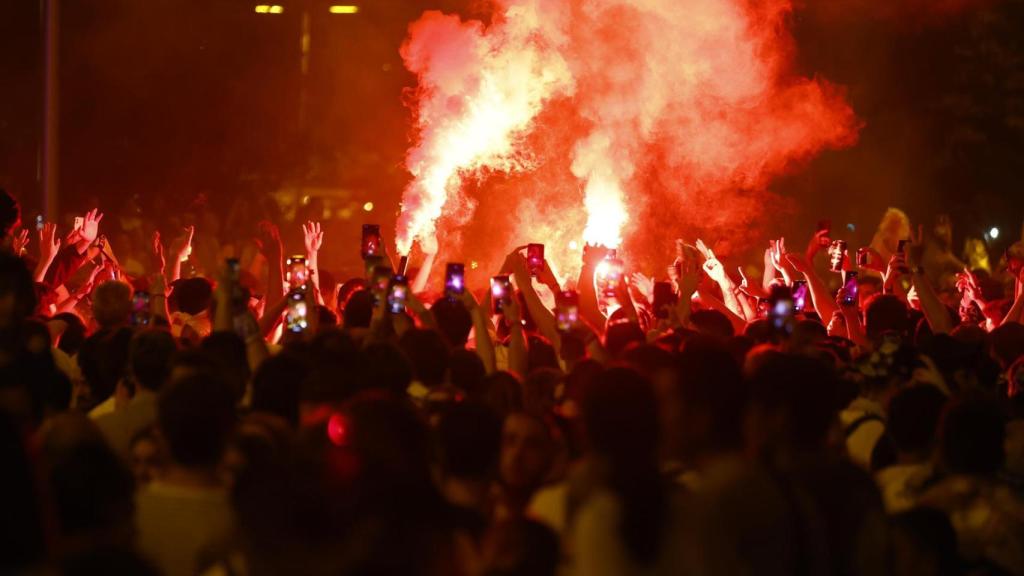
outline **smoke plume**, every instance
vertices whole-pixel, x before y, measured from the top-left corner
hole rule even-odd
[[[791,9],[790,0],[497,0],[490,25],[429,11],[413,24],[401,52],[407,66],[419,79],[412,103],[416,129],[406,165],[413,177],[404,194],[397,235],[399,251],[407,251],[415,237],[432,233],[439,220],[442,228],[465,225],[476,204],[486,204],[495,189],[480,182],[493,179],[503,193],[501,210],[486,210],[512,239],[547,243],[549,257],[565,269],[572,268],[572,250],[587,242],[645,250],[633,233],[652,224],[699,231],[722,226],[754,227],[770,180],[823,149],[845,147],[856,141],[858,121],[839,90],[823,79],[799,77],[792,70],[793,43],[785,25]],[[517,199],[516,208],[506,206],[509,195]],[[472,188],[474,201],[460,197]]]

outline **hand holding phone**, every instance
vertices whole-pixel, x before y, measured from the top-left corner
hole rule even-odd
[[[308,327],[308,316],[309,312],[306,300],[306,294],[302,291],[294,289],[287,294],[287,304],[285,324],[287,331],[294,333],[303,333]]]
[[[148,291],[136,291],[133,296],[133,301],[131,319],[132,326],[148,326],[151,322],[150,295]]]
[[[569,333],[579,325],[579,296],[577,292],[569,290],[559,293],[556,298],[556,321],[558,330],[563,333]]]
[[[286,259],[286,279],[291,289],[304,291],[309,280],[309,273],[305,256],[293,256]]]
[[[380,226],[375,224],[364,224],[362,228],[361,251],[361,255],[364,260],[371,257],[383,255],[383,249],[380,231]]]
[[[830,270],[834,272],[840,272],[843,270],[847,257],[847,243],[843,240],[834,240],[829,247],[830,265]]]
[[[805,310],[807,300],[809,296],[809,288],[806,280],[796,280],[793,284],[792,290],[793,304],[794,312],[801,313]]]
[[[387,299],[388,311],[393,314],[400,314],[405,312],[407,303],[409,287],[407,278],[403,275],[395,275],[391,280]]]
[[[501,275],[491,278],[491,292],[492,314],[503,314],[505,307],[513,296],[512,284],[508,275]]]
[[[531,277],[537,277],[543,269],[544,265],[544,255],[545,249],[543,244],[538,244],[532,243],[527,246],[527,266],[530,273]]]
[[[845,280],[840,295],[840,304],[844,306],[856,306],[858,298],[858,288],[857,277],[858,275],[856,271],[847,271],[845,274]]]

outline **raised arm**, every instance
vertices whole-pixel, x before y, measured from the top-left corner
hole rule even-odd
[[[931,283],[927,278],[924,268],[920,265],[924,252],[924,240],[923,227],[919,226],[917,234],[912,236],[908,252],[909,264],[913,285],[920,301],[921,309],[933,333],[937,334],[949,332],[952,328],[952,320],[947,310],[938,297]]]
[[[187,260],[192,250],[191,244],[195,229],[193,225],[185,228],[179,236],[172,242],[170,250],[172,259],[165,272],[167,279],[172,283],[181,277],[181,265],[183,261]]]
[[[496,357],[493,342],[490,335],[489,322],[484,311],[470,290],[466,289],[462,295],[461,301],[470,314],[473,325],[475,348],[476,353],[481,359],[488,375],[496,372]]]
[[[827,322],[837,310],[835,302],[824,283],[807,260],[794,253],[788,253],[785,257],[796,272],[803,275],[807,281],[813,304],[816,311],[823,322]]]
[[[47,272],[60,250],[61,244],[61,240],[57,235],[57,226],[53,223],[47,222],[39,232],[40,248],[40,258],[34,273],[34,278],[36,282],[44,282]]]
[[[324,301],[320,287],[318,261],[318,253],[323,243],[323,234],[320,222],[309,221],[303,225],[304,243],[306,251],[307,263],[307,268],[310,274],[310,278],[318,304],[324,305]]]
[[[411,291],[416,294],[422,294],[426,289],[438,250],[438,243],[436,235],[433,234],[425,238],[420,238],[419,243],[420,249],[424,256],[424,260],[411,284]]]

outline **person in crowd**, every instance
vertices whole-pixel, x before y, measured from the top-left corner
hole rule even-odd
[[[4,572],[195,574],[588,574],[1023,574],[1024,382],[1024,248],[1012,246],[1003,259],[976,241],[964,257],[953,252],[951,217],[916,228],[901,210],[888,211],[871,245],[860,251],[817,229],[803,253],[788,252],[783,237],[757,249],[758,264],[746,266],[735,246],[669,239],[658,274],[589,244],[569,279],[556,276],[553,264],[515,247],[495,271],[466,266],[465,290],[446,290],[432,274],[435,259],[453,250],[430,235],[414,251],[407,282],[373,273],[397,265],[384,251],[345,271],[329,226],[320,227],[313,201],[289,227],[277,205],[244,199],[221,222],[206,196],[148,220],[130,210],[105,220],[99,208],[31,233],[23,228],[17,199],[0,192],[0,437],[5,467]],[[477,275],[508,275],[510,290],[476,290]]]

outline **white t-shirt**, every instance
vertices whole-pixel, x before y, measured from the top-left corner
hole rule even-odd
[[[139,550],[150,559],[167,576],[189,576],[197,572],[197,560],[200,554],[228,538],[233,525],[233,516],[226,491],[222,489],[178,486],[156,481],[140,490],[136,498],[136,517]]]

